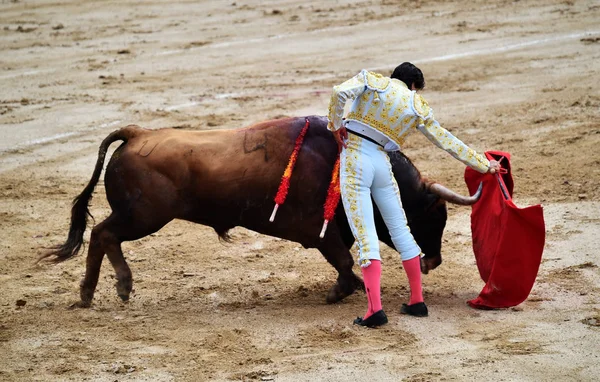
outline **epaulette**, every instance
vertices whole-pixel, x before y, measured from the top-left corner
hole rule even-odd
[[[365,70],[365,79],[366,87],[374,91],[381,92],[385,91],[388,87],[390,83],[391,79],[380,74],[368,71]]]
[[[431,112],[431,109],[427,102],[422,96],[417,93],[414,94],[413,108],[414,110],[421,118],[426,119],[428,118]]]

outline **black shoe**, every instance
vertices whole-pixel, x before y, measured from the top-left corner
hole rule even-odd
[[[364,320],[360,317],[356,318],[353,323],[357,325],[364,326],[371,328],[374,328],[388,323],[388,318],[383,310],[379,310]]]
[[[420,303],[412,304],[413,305],[402,304],[402,306],[400,312],[402,314],[406,314],[411,315],[417,317],[424,317],[428,316],[428,311],[427,307],[424,302],[418,302]]]

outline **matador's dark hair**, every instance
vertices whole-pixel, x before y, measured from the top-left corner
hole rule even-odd
[[[395,68],[391,76],[393,78],[400,80],[406,84],[410,90],[412,83],[418,91],[425,87],[425,80],[422,71],[416,66],[409,62],[404,62]]]

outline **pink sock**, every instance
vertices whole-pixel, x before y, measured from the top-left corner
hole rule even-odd
[[[409,281],[410,291],[410,298],[409,305],[410,305],[424,301],[422,292],[421,277],[420,260],[420,256],[417,256],[409,260],[402,262]]]
[[[368,309],[363,319],[366,319],[374,313],[382,309],[380,288],[381,266],[381,262],[378,260],[370,260],[371,264],[365,268],[361,268],[365,286],[368,302]]]

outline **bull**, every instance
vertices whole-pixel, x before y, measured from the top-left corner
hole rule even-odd
[[[328,291],[326,299],[328,303],[338,302],[363,286],[362,281],[352,270],[354,262],[350,250],[354,240],[341,202],[323,240],[319,236],[323,220],[323,208],[338,148],[328,129],[326,117],[312,116],[266,121],[242,129],[228,130],[191,131],[171,129],[150,130],[131,125],[112,132],[101,143],[96,164],[90,181],[73,202],[69,232],[66,241],[41,257],[58,263],[73,257],[80,251],[89,216],[88,206],[103,168],[107,150],[113,142],[124,141],[112,154],[105,171],[106,196],[112,211],[106,219],[93,227],[89,241],[85,275],[80,285],[80,307],[90,307],[97,284],[103,256],[107,256],[115,271],[117,293],[123,301],[128,301],[132,287],[132,274],[121,249],[121,242],[136,240],[156,232],[175,218],[212,227],[220,238],[227,239],[229,229],[239,226],[264,234],[296,242],[307,248],[317,248],[338,273],[337,281]],[[397,152],[389,154],[411,231],[425,255],[421,262],[422,273],[427,273],[441,263],[441,241],[447,218],[446,201],[464,205],[473,204],[479,197],[481,191],[470,197],[461,196],[436,183],[428,182],[405,155]],[[274,198],[297,136],[306,120],[310,123],[290,184],[287,200],[279,209],[276,222],[270,223],[269,217],[274,205]],[[381,241],[393,248],[393,244],[380,214],[375,205],[376,229]]]

